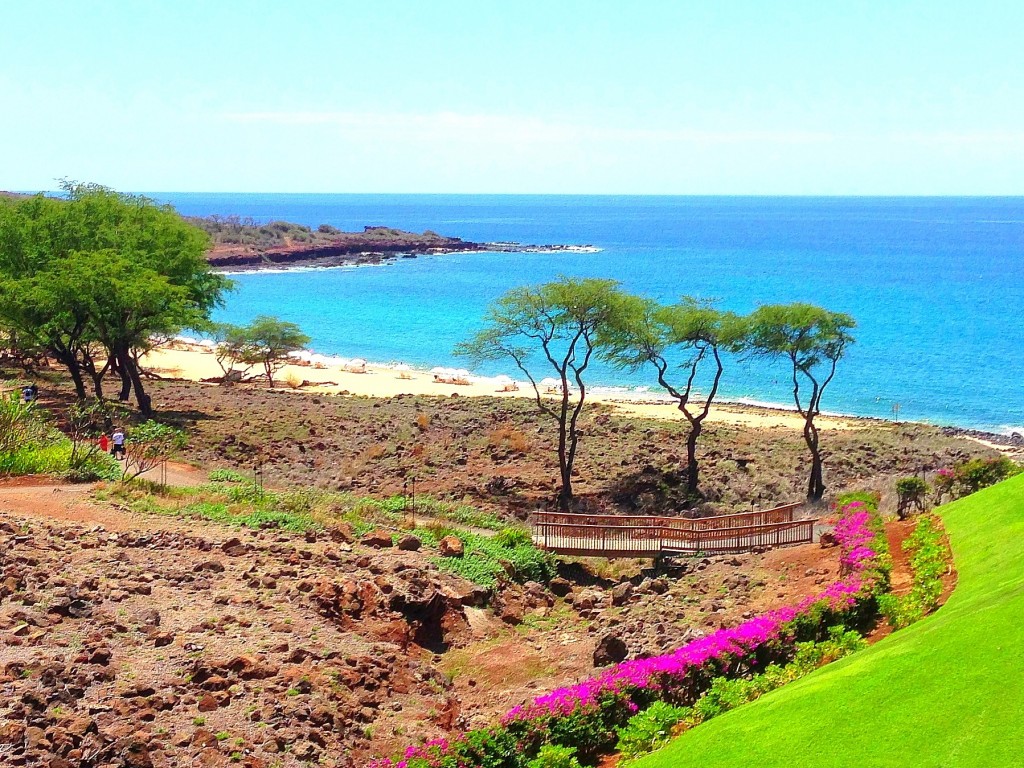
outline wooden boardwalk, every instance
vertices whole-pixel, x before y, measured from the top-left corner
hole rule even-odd
[[[559,554],[589,557],[622,558],[656,558],[686,555],[745,552],[758,547],[772,547],[813,542],[816,519],[794,520],[794,511],[802,505],[797,502],[764,511],[695,519],[630,516],[584,515],[558,513],[535,513],[531,519],[533,541],[540,548]]]

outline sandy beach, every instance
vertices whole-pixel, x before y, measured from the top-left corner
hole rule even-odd
[[[517,391],[505,391],[505,382],[499,379],[473,376],[459,378],[467,383],[440,383],[431,372],[412,369],[403,370],[392,366],[367,364],[364,372],[354,372],[350,361],[303,353],[305,357],[283,367],[275,376],[275,383],[279,388],[305,392],[387,398],[403,395],[443,397],[459,396],[482,397],[534,397],[529,382],[519,381]],[[142,358],[143,365],[149,370],[164,377],[200,381],[219,378],[222,372],[211,349],[200,343],[178,340],[168,346],[154,350]],[[801,429],[804,421],[796,412],[744,404],[723,403],[712,406],[707,420],[722,423],[767,428]],[[674,420],[684,418],[672,400],[658,398],[656,393],[605,392],[599,389],[588,393],[588,401],[610,404],[624,413],[646,418]],[[822,429],[858,429],[874,424],[875,420],[852,417],[820,416],[815,420]]]

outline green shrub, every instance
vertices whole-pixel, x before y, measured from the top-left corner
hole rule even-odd
[[[863,503],[872,509],[876,509],[880,501],[880,496],[876,492],[868,491],[851,491],[839,495],[836,499],[835,503],[837,508],[841,508],[847,505],[858,501]]]
[[[250,481],[245,476],[235,470],[227,469],[213,469],[208,474],[208,478],[210,482],[219,483],[244,483]]]
[[[1002,481],[1020,472],[1022,468],[1005,456],[989,459],[977,458],[956,466],[955,472],[955,483],[959,486],[960,496],[967,495]]]
[[[531,536],[526,530],[519,528],[506,527],[499,531],[494,537],[495,542],[503,547],[511,549],[523,545],[532,545],[533,541]]]
[[[625,726],[618,731],[619,738],[616,748],[624,758],[631,759],[651,752],[667,743],[671,737],[673,727],[691,715],[692,709],[688,707],[680,707],[659,701],[632,717]]]
[[[568,747],[551,744],[546,744],[540,748],[538,755],[527,763],[527,768],[581,768],[576,756],[577,749]]]
[[[897,480],[895,485],[898,498],[897,515],[902,520],[909,516],[911,509],[915,509],[919,512],[923,512],[925,498],[929,488],[925,480],[916,476],[910,476]]]

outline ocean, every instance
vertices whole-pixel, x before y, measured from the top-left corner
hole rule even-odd
[[[685,295],[715,298],[724,309],[745,313],[764,303],[806,301],[851,314],[857,319],[856,338],[822,404],[830,412],[892,419],[895,403],[901,419],[1003,432],[1024,431],[1024,198],[845,198],[277,194],[154,194],[186,215],[232,214],[359,230],[366,225],[384,225],[420,232],[427,229],[473,241],[593,245],[596,252],[472,253],[402,259],[383,266],[240,274],[217,320],[242,323],[259,314],[272,314],[301,325],[316,352],[424,367],[468,365],[452,355],[453,346],[477,330],[489,303],[511,287],[548,281],[562,275],[614,278],[626,289],[667,302]],[[744,402],[792,404],[787,364],[729,359],[721,389],[723,398]],[[650,370],[627,372],[595,364],[590,380],[597,386],[658,389]],[[512,365],[495,363],[477,371],[482,374],[516,373]]]

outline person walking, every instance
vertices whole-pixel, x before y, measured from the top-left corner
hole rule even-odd
[[[101,452],[106,453],[110,451],[110,439],[107,434],[103,433],[100,437],[98,441],[98,445]]]
[[[112,443],[111,455],[116,459],[125,459],[125,435],[123,431],[120,427],[116,427],[111,437]]]

